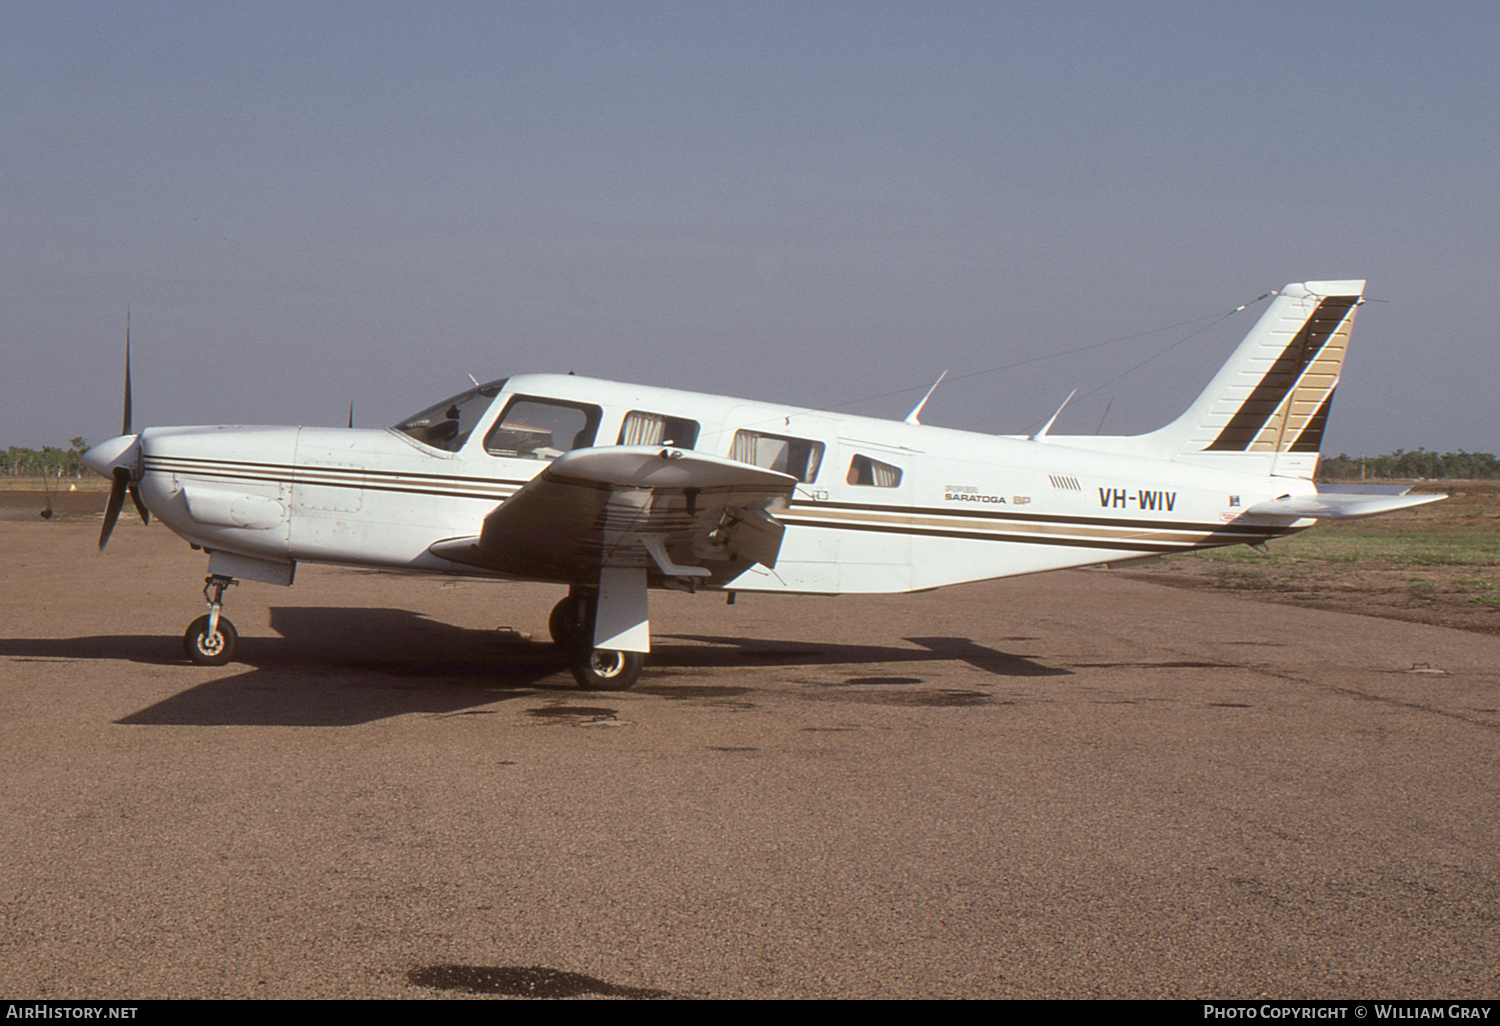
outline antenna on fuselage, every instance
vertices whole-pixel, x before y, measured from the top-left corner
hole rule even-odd
[[[352,429],[354,426],[354,404],[352,399],[349,406],[348,423],[348,427]]]
[[[920,401],[904,420],[905,423],[916,426],[920,426],[919,415],[928,400],[949,371],[945,369]]]
[[[1043,439],[1053,424],[1071,399],[1076,395],[1077,389],[1074,389],[1063,402],[1052,416],[1041,429],[1038,433],[1030,436],[1030,440],[1039,441]]]

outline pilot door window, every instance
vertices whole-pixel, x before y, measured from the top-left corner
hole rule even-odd
[[[596,406],[517,397],[511,401],[485,439],[485,449],[490,455],[509,458],[551,460],[569,451],[592,446],[602,411]]]

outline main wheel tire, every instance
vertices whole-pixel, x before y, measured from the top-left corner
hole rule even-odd
[[[588,642],[586,623],[579,619],[578,599],[570,595],[557,603],[549,617],[549,632],[556,646],[563,651],[570,653]]]
[[[232,660],[237,644],[237,632],[232,623],[222,615],[218,618],[217,632],[210,637],[208,630],[210,615],[203,615],[191,623],[184,636],[184,649],[189,659],[197,665],[222,666]]]
[[[571,668],[576,681],[584,689],[619,691],[627,690],[638,680],[644,665],[643,653],[594,649],[575,658]]]

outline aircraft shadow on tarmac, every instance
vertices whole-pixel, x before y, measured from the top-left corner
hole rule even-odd
[[[668,991],[614,984],[581,974],[543,967],[449,965],[418,967],[408,972],[406,981],[413,986],[478,994],[493,994],[543,999],[555,999],[584,996],[597,996],[645,999],[674,997]]]
[[[134,725],[254,725],[349,726],[416,712],[434,715],[482,714],[486,706],[540,692],[579,692],[551,642],[530,639],[508,630],[481,631],[444,624],[407,610],[388,608],[274,607],[270,622],[278,637],[242,637],[235,662],[223,670],[230,675],[206,681],[117,721]],[[1058,676],[1071,673],[959,638],[908,638],[917,647],[852,645],[698,635],[659,635],[647,666],[671,676],[717,668],[849,665],[890,666],[959,660],[984,673],[1004,677]],[[0,656],[23,660],[121,660],[201,672],[188,666],[176,637],[121,635],[55,639],[0,639]],[[851,678],[847,683],[921,683],[916,678]],[[649,678],[636,691],[655,692]],[[667,680],[660,691],[664,695],[675,686]]]

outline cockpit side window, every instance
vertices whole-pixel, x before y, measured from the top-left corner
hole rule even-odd
[[[394,428],[427,445],[456,453],[467,440],[477,423],[503,388],[507,379],[501,379],[469,390],[435,405],[396,425]]]
[[[484,440],[485,449],[490,455],[511,458],[550,460],[568,451],[593,445],[602,411],[596,406],[542,398],[517,396],[511,400]]]
[[[700,425],[693,420],[639,411],[632,411],[625,416],[616,445],[652,445],[665,444],[687,449],[693,448],[696,442]]]

